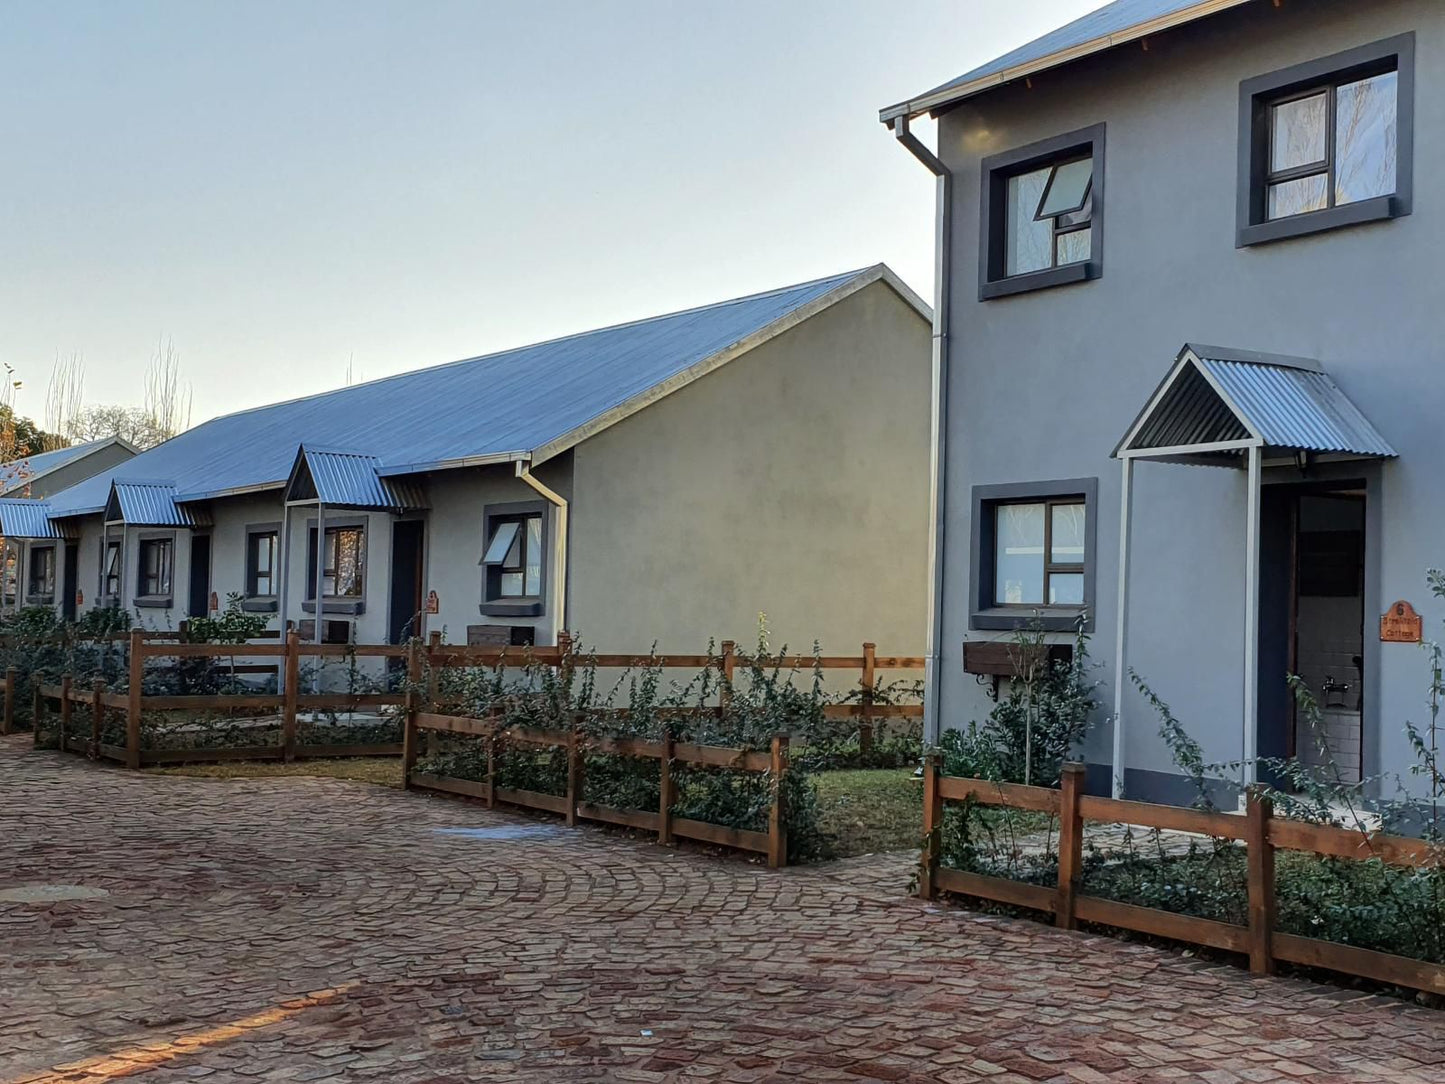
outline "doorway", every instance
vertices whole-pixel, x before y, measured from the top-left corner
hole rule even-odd
[[[423,603],[423,587],[424,523],[418,519],[393,522],[392,537],[389,624],[389,643],[401,644],[414,635],[420,635]]]
[[[210,534],[197,534],[191,536],[189,571],[187,616],[193,618],[204,618],[210,615],[211,541]]]
[[[1366,496],[1363,484],[1332,486],[1266,486],[1261,509],[1260,749],[1261,756],[1293,759],[1348,784],[1361,781],[1363,765],[1363,714],[1367,676],[1364,665]],[[1320,709],[1316,720],[1300,709],[1286,678],[1296,674]]]
[[[79,543],[69,542],[64,545],[62,573],[58,590],[61,594],[61,603],[62,619],[72,624],[77,618],[77,592],[79,588],[78,564],[79,558]]]

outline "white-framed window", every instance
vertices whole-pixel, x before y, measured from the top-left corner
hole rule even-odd
[[[494,583],[490,596],[496,599],[534,599],[540,597],[542,589],[543,532],[541,515],[495,516],[491,521],[491,533],[482,562],[489,569],[488,579]]]

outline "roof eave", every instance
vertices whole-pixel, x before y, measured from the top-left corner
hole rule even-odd
[[[914,118],[938,110],[1002,85],[1102,52],[1110,48],[1174,28],[1243,4],[1252,0],[1201,0],[1201,2],[1175,12],[1136,24],[1126,30],[1117,31],[961,84],[939,88],[880,110],[880,121],[887,126],[898,117]]]

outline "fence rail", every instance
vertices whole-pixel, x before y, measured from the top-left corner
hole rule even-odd
[[[1272,974],[1278,961],[1335,971],[1389,984],[1445,995],[1445,965],[1285,932],[1276,928],[1275,852],[1281,849],[1356,860],[1373,859],[1408,868],[1438,868],[1445,864],[1445,850],[1426,841],[1275,818],[1269,797],[1258,786],[1247,793],[1245,814],[1230,814],[1083,795],[1084,766],[1065,764],[1059,790],[943,776],[937,755],[926,758],[924,782],[924,836],[919,885],[920,897],[931,900],[942,890],[1051,914],[1059,927],[1073,929],[1082,921],[1247,955],[1251,971]],[[1244,843],[1247,863],[1248,924],[1240,925],[1080,894],[1085,821],[1195,833]],[[965,801],[988,806],[1048,813],[1058,817],[1058,874],[1056,886],[1043,886],[941,866],[941,830],[946,803]]]

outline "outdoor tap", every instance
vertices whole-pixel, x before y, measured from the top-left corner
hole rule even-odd
[[[1345,696],[1351,688],[1350,684],[1336,682],[1332,675],[1326,677],[1322,689],[1325,700],[1325,708],[1345,708]]]

